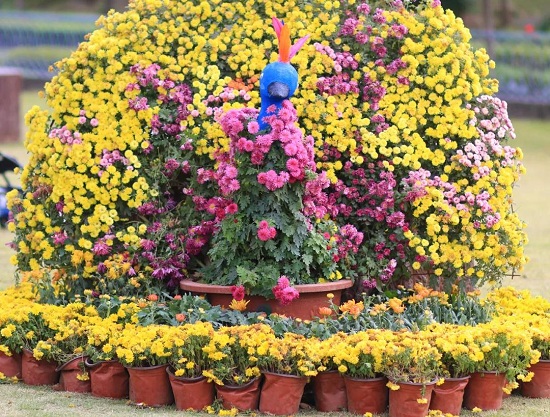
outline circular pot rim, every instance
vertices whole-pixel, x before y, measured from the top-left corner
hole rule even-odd
[[[433,380],[429,382],[425,383],[404,382],[399,382],[395,381],[389,379],[390,382],[397,385],[405,384],[403,385],[422,386],[428,386],[435,385],[437,381],[438,380]]]
[[[344,379],[346,379],[354,381],[373,381],[371,382],[380,381],[388,378],[385,376],[381,376],[370,378],[353,377],[349,376],[343,375]]]
[[[88,357],[89,356],[84,355],[80,355],[80,356],[75,357],[61,364],[57,367],[56,372],[58,372],[62,371],[69,365],[75,362],[81,362],[85,364]]]
[[[450,378],[452,377],[446,378],[445,376],[444,381],[453,381],[451,382],[457,381],[461,381],[466,380],[471,378],[471,375],[467,375],[462,377],[458,377]]]
[[[352,286],[353,282],[351,280],[343,279],[342,280],[311,284],[304,284],[294,285],[294,288],[300,293],[313,293],[321,291],[330,291],[346,289]],[[204,292],[216,294],[231,294],[231,286],[202,283],[190,280],[182,280],[179,287],[183,290],[199,293]]]
[[[232,390],[237,390],[243,388],[248,387],[256,383],[260,380],[260,377],[254,377],[254,378],[244,384],[240,385],[232,384],[225,384],[223,385],[215,384],[217,390],[219,388],[223,389]]]
[[[308,377],[306,376],[302,376],[290,374],[282,373],[267,371],[262,371],[262,374],[267,375],[275,375],[283,377],[298,379],[308,379]]]
[[[124,366],[125,368],[135,370],[147,370],[156,369],[169,366],[167,365],[169,364],[160,364],[162,365],[148,366]]]
[[[205,375],[201,375],[196,377],[192,377],[176,376],[174,372],[174,369],[170,366],[166,367],[166,371],[170,377],[176,380],[187,382],[197,382],[206,379]]]

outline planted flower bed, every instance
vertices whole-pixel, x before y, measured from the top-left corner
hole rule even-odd
[[[488,77],[491,62],[484,50],[473,50],[464,24],[435,0],[419,2],[296,2],[292,9],[287,2],[192,2],[135,0],[124,14],[110,13],[72,55],[57,64],[59,72],[45,88],[51,112],[33,108],[27,116],[30,130],[26,144],[32,158],[22,173],[23,195],[10,194],[14,257],[22,287],[2,293],[12,307],[1,314],[2,349],[7,356],[23,351],[22,380],[40,365],[58,365],[49,376],[50,384],[75,356],[84,367],[73,376],[83,384],[91,373],[90,391],[94,394],[94,365],[116,362],[131,402],[160,406],[174,403],[180,409],[211,407],[216,396],[224,407],[288,415],[296,413],[308,382],[320,374],[337,380],[339,403],[325,408],[345,408],[361,414],[384,412],[388,400],[390,417],[400,417],[400,399],[418,416],[427,414],[436,383],[447,377],[494,373],[514,388],[516,379],[529,380],[528,366],[539,358],[534,329],[547,330],[529,309],[518,325],[506,304],[516,299],[504,291],[491,294],[496,302],[484,301],[465,291],[523,266],[524,226],[512,209],[511,191],[521,172],[521,151],[506,144],[515,136],[504,102],[494,97],[498,83]],[[339,303],[331,293],[302,320],[251,310],[254,297],[274,298],[279,305],[293,305],[304,299],[298,290],[302,284],[354,283]],[[232,295],[225,308],[180,291],[187,281],[224,286]],[[354,403],[353,387],[372,381],[378,392],[371,403]],[[247,403],[235,398],[237,387],[246,388]],[[539,299],[537,307],[546,314],[547,305]],[[193,386],[201,395],[186,395]],[[467,397],[472,409],[479,404]]]
[[[262,382],[263,375],[289,375],[302,380],[301,393],[308,381],[315,383],[318,398],[323,398],[324,390],[334,390],[337,381],[323,388],[322,379],[330,372],[344,381],[338,409],[349,409],[355,412],[385,412],[387,404],[364,405],[364,395],[354,397],[350,381],[381,380],[383,389],[378,395],[393,397],[392,393],[414,383],[435,390],[445,381],[480,373],[496,373],[503,380],[498,388],[499,393],[516,388],[520,379],[527,385],[540,358],[548,360],[548,319],[550,304],[547,300],[508,288],[497,290],[482,299],[476,294],[451,296],[417,285],[414,290],[402,290],[393,297],[367,296],[360,302],[348,302],[340,306],[333,305],[335,315],[321,309],[318,318],[308,321],[296,320],[277,315],[247,313],[210,306],[205,300],[191,296],[162,299],[149,297],[154,300],[84,296],[81,301],[63,306],[54,306],[37,303],[31,286],[25,285],[0,292],[0,299],[5,306],[0,317],[0,350],[10,358],[26,349],[38,363],[48,361],[59,367],[73,358],[86,357],[87,366],[76,372],[78,381],[88,381],[97,364],[116,362],[130,371],[130,390],[120,394],[124,381],[118,386],[116,398],[129,395],[132,402],[153,405],[169,405],[175,400],[181,410],[188,407],[168,378],[190,383],[202,377],[209,393],[206,400],[191,407],[197,409],[211,407],[215,398],[226,398],[226,408],[262,409],[261,394],[269,378]],[[224,392],[224,387],[248,387],[255,381],[259,382],[254,391],[255,399],[245,405]],[[148,387],[148,370],[156,372],[156,387],[166,387],[159,402]],[[90,389],[94,395],[116,397],[105,390],[105,381],[95,388],[93,375]],[[428,409],[433,394],[419,391],[417,404]],[[287,414],[269,408],[265,399],[263,411]],[[9,368],[0,361],[0,373]],[[320,399],[310,405],[321,407]],[[134,369],[143,373],[135,377]]]

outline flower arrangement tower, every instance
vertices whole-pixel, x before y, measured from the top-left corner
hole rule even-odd
[[[33,108],[25,117],[30,129],[25,144],[31,158],[21,175],[23,194],[10,193],[14,256],[19,278],[36,284],[42,300],[55,302],[63,295],[70,299],[88,289],[110,294],[133,295],[175,290],[183,278],[194,278],[206,268],[229,272],[232,259],[224,259],[219,243],[240,240],[245,271],[264,264],[268,278],[262,290],[265,294],[282,274],[292,280],[349,277],[363,280],[363,290],[385,286],[424,270],[435,283],[491,282],[524,265],[525,226],[513,209],[512,190],[523,170],[521,151],[506,144],[516,136],[504,102],[496,97],[498,83],[489,76],[492,64],[485,50],[473,48],[465,24],[436,0],[323,1],[133,0],[125,13],[112,12],[98,21],[98,26],[70,56],[54,65],[55,75],[45,87],[47,109]],[[273,85],[270,98],[257,90],[272,84],[258,79],[265,68],[292,68],[274,53],[271,23],[275,15],[286,23],[274,22],[288,59],[301,46],[292,63],[300,79],[300,87]],[[268,199],[293,212],[268,212],[268,204],[255,193],[244,199],[242,190],[252,185],[256,193],[271,186]],[[310,33],[309,42],[291,47],[286,32],[291,26],[299,39]],[[294,146],[312,150],[302,162]],[[228,223],[247,217],[238,230]],[[253,274],[242,271],[240,279],[254,280]],[[269,114],[272,103],[279,112]],[[288,259],[298,260],[292,268]]]

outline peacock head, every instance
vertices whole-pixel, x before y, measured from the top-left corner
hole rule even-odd
[[[267,108],[275,104],[275,109],[279,109],[283,101],[291,97],[298,87],[298,74],[296,70],[290,63],[290,61],[302,47],[308,39],[309,35],[302,38],[293,45],[291,44],[289,27],[282,21],[273,16],[272,20],[273,26],[277,35],[279,46],[279,57],[278,61],[268,64],[262,72],[260,79],[260,94],[262,101],[262,108],[260,112],[259,123],[262,129],[268,127],[262,118],[268,115]]]

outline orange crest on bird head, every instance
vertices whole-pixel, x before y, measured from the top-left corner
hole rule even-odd
[[[279,48],[279,62],[289,63],[290,61],[308,40],[310,35],[306,35],[306,36],[300,39],[293,45],[291,43],[290,34],[290,30],[287,24],[286,26],[283,21],[275,17],[272,18],[272,23],[278,38]]]

